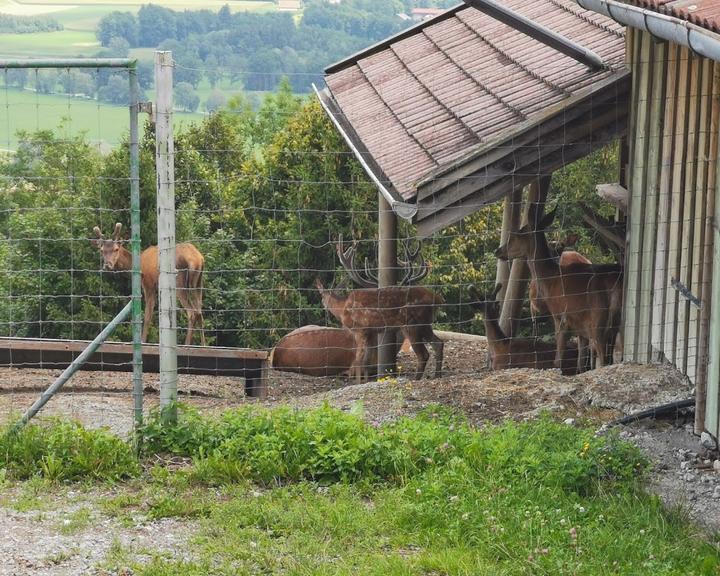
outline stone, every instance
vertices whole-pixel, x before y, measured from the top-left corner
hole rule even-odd
[[[700,439],[700,444],[705,448],[709,450],[715,450],[717,447],[717,443],[713,436],[706,432],[702,432]]]
[[[713,492],[712,496],[716,499],[720,499],[720,485],[718,486],[716,486]]]
[[[573,418],[568,418],[563,422],[565,425],[572,426],[575,424],[575,419]]]
[[[713,463],[713,467],[716,472],[720,472],[720,460],[715,460]]]

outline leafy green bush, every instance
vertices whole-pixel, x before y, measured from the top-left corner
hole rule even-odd
[[[145,449],[194,458],[196,479],[212,483],[227,483],[243,478],[268,484],[307,479],[328,483],[347,481],[406,481],[430,468],[459,465],[478,474],[490,466],[510,482],[520,477],[540,485],[555,486],[563,490],[583,494],[593,493],[599,481],[632,480],[645,465],[636,449],[612,436],[595,438],[589,432],[558,424],[547,418],[524,424],[511,423],[476,432],[442,408],[431,408],[419,416],[377,426],[365,422],[356,416],[326,406],[311,411],[295,411],[289,408],[271,410],[249,407],[227,411],[219,418],[204,417],[189,408],[181,407],[178,422],[170,426],[158,412],[145,424]]]
[[[29,424],[17,432],[9,429],[0,430],[0,469],[6,469],[10,476],[19,479],[25,479],[37,476],[53,481],[88,479],[103,480],[117,480],[137,475],[139,471],[139,465],[131,447],[120,439],[107,431],[86,429],[79,423],[54,419],[41,424]]]

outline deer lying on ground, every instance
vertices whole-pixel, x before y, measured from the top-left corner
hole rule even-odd
[[[586,338],[595,354],[598,367],[604,366],[610,359],[609,349],[619,328],[622,299],[623,274],[619,267],[612,265],[573,264],[564,268],[553,258],[544,231],[554,219],[555,212],[542,217],[536,204],[530,206],[528,223],[519,230],[510,233],[507,243],[499,248],[495,254],[500,258],[526,258],[531,272],[532,278],[536,280],[539,294],[545,302],[554,321],[556,334],[556,350],[555,365],[560,368],[567,345],[568,334],[574,333],[579,337]],[[582,355],[578,354],[578,370],[582,369]]]
[[[333,328],[310,325],[299,328],[284,336],[272,350],[269,361],[270,365],[277,370],[293,372],[320,377],[332,376],[348,371],[351,367],[355,358],[355,340],[351,331],[343,328]]]
[[[185,345],[192,344],[193,331],[196,327],[200,330],[201,345],[206,346],[202,308],[202,278],[204,266],[204,257],[192,243],[182,243],[176,245],[176,266],[177,297],[187,314],[188,324]],[[157,246],[150,246],[141,253],[140,260],[142,289],[145,302],[144,318],[142,332],[142,341],[146,342],[158,294],[159,267]],[[132,269],[132,255],[123,245],[124,241],[120,238],[122,223],[116,223],[112,238],[105,239],[98,225],[93,228],[96,238],[91,241],[99,248],[103,258],[103,269],[111,271],[127,271]]]
[[[555,342],[547,342],[534,338],[511,338],[506,336],[499,325],[500,309],[496,297],[503,285],[499,283],[489,297],[480,295],[475,288],[471,286],[471,292],[475,301],[472,305],[482,313],[486,333],[491,369],[498,370],[516,368],[551,369],[555,367],[556,346]],[[577,373],[577,347],[569,346],[564,352],[561,369],[562,373],[566,375],[572,375]]]
[[[315,283],[320,293],[324,307],[341,321],[342,325],[354,333],[356,345],[356,354],[350,373],[360,383],[366,375],[366,362],[365,358],[369,340],[380,331],[392,328],[399,329],[410,342],[418,362],[415,379],[420,379],[424,372],[429,356],[425,343],[431,344],[435,355],[435,377],[441,377],[444,342],[433,333],[432,326],[437,306],[445,301],[440,295],[424,287],[393,287],[353,290],[346,297],[339,296],[326,289],[318,278]]]

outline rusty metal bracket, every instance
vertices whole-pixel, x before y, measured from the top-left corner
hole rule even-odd
[[[671,282],[671,287],[675,289],[678,293],[695,306],[699,309],[703,308],[702,307],[702,303],[700,299],[692,293],[690,289],[683,284],[678,280],[672,277]]]

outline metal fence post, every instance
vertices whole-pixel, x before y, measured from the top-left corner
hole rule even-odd
[[[132,269],[132,326],[133,348],[133,379],[134,419],[136,430],[142,426],[143,418],[142,347],[141,337],[142,327],[142,311],[140,257],[141,242],[140,235],[140,201],[139,178],[139,130],[138,126],[139,106],[139,89],[136,65],[129,67],[130,101],[130,130],[129,151],[130,155],[131,199],[130,205]]]
[[[172,410],[165,415],[173,420],[176,416],[172,406],[177,398],[177,343],[175,245],[174,159],[173,120],[173,66],[172,53],[168,51],[157,51],[155,55],[156,105],[156,155],[157,177],[157,224],[159,269],[159,343],[160,365],[160,405],[162,410]]]
[[[397,218],[390,205],[385,198],[382,193],[378,192],[378,281],[378,288],[396,286],[398,265],[397,258],[397,239],[398,233]],[[397,344],[397,328],[392,328],[382,331],[378,336],[378,362],[377,371],[379,377],[396,372]]]

